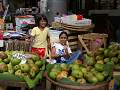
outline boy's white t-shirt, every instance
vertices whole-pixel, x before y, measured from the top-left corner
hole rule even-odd
[[[65,53],[64,46],[59,43],[54,43],[53,47],[57,48],[56,49],[56,54],[60,55],[64,55]],[[68,48],[68,53],[72,53],[71,49],[70,48],[68,44],[67,50]]]

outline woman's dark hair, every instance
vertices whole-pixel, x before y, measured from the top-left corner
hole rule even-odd
[[[39,22],[42,20],[45,20],[47,22],[46,27],[48,24],[48,20],[46,16],[44,15],[40,15],[40,16],[36,18],[36,22],[37,26],[39,26]]]
[[[67,37],[68,39],[68,35],[67,32],[64,31],[59,34],[59,39],[61,36],[61,35],[65,34]]]

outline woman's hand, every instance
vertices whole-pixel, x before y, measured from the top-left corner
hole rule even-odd
[[[64,46],[65,54],[66,55],[68,55],[68,46],[66,45]]]

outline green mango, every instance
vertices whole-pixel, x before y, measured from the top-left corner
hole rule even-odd
[[[35,78],[36,74],[36,72],[32,70],[30,70],[30,74],[31,78]]]
[[[104,55],[105,57],[109,57],[109,53],[111,49],[105,49],[104,51]]]
[[[10,61],[13,66],[18,65],[21,61],[21,60],[16,58],[12,58],[11,61]]]
[[[19,68],[20,70],[20,65],[15,65],[13,68],[16,72]]]
[[[35,64],[36,65],[40,68],[42,66],[43,62],[40,60],[38,61],[36,61]]]
[[[88,65],[94,65],[95,61],[93,57],[91,57],[86,54],[84,55],[85,57],[85,63]]]
[[[82,84],[86,84],[86,80],[83,78],[79,79],[78,78],[76,82]]]
[[[58,74],[58,72],[53,71],[49,73],[49,77],[54,80],[55,80]]]
[[[72,81],[73,81],[77,80],[72,76],[68,76],[68,79]]]
[[[79,64],[73,64],[72,66],[72,70],[77,70],[78,69],[79,71],[80,67]]]
[[[102,55],[98,55],[98,57],[97,55],[95,59],[98,61],[99,60],[103,60],[104,57]]]
[[[11,74],[15,73],[14,72],[13,66],[12,66],[10,62],[8,65],[7,63],[8,68],[8,72]]]
[[[118,58],[116,57],[112,57],[111,60],[112,61],[116,64],[118,63]]]
[[[15,74],[17,76],[22,76],[22,71],[20,69],[16,71]]]
[[[71,75],[76,78],[82,78],[83,76],[83,74],[81,70],[77,69],[74,70],[73,69]]]
[[[89,77],[87,80],[90,84],[91,83],[95,84],[98,83],[98,79],[94,76]]]
[[[110,61],[110,58],[105,58],[104,61],[106,63]]]
[[[39,56],[37,55],[33,55],[31,59],[35,62],[40,60]]]
[[[9,58],[7,58],[2,61],[7,64],[9,63],[11,59]]]
[[[100,82],[104,81],[104,77],[105,78],[103,74],[101,73],[96,73],[95,75],[99,82]]]
[[[104,71],[104,64],[96,63],[95,66],[95,70],[98,71]]]
[[[20,67],[22,72],[29,72],[30,70],[30,66],[27,64],[21,64]]]

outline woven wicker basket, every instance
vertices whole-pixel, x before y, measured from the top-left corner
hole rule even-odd
[[[51,90],[109,90],[109,82],[101,83],[102,84],[91,85],[87,85],[75,86],[62,84],[52,80],[52,78],[51,80],[46,72],[45,74],[46,78],[49,82],[50,80],[51,86]]]

